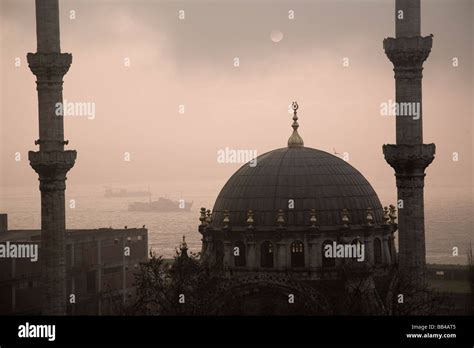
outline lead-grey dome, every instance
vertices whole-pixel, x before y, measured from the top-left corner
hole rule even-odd
[[[229,179],[222,189],[214,205],[211,226],[223,227],[224,212],[229,211],[230,226],[246,226],[247,213],[250,208],[254,212],[255,229],[275,228],[278,209],[284,210],[285,226],[309,226],[310,210],[315,208],[319,226],[340,226],[342,210],[347,208],[350,218],[350,225],[361,225],[366,223],[367,208],[373,208],[375,223],[382,223],[383,211],[382,206],[373,188],[360,172],[345,161],[326,152],[301,146],[292,146],[268,152],[258,157],[256,166],[244,165]],[[288,209],[289,199],[294,199],[294,209]]]

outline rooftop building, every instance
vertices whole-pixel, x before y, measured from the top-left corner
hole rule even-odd
[[[147,261],[148,253],[148,237],[146,228],[126,228],[122,229],[101,228],[97,229],[66,230],[66,304],[67,314],[76,315],[89,315],[112,314],[116,305],[125,302],[134,295],[134,274],[138,271],[139,263]],[[41,258],[36,263],[27,258],[0,258],[0,314],[44,314],[44,303],[42,299],[44,288],[41,281],[42,277],[42,269]],[[10,244],[25,245],[37,244],[41,250],[41,230],[9,230],[0,232],[0,244]]]

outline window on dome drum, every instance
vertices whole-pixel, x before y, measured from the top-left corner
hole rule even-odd
[[[329,244],[330,245],[332,246],[333,242],[329,240],[326,240],[322,245],[322,267],[327,268],[331,267],[335,267],[335,258],[329,258],[325,256],[325,246]]]
[[[375,264],[381,264],[382,262],[382,246],[381,242],[379,238],[375,238],[374,241],[374,260]]]
[[[232,250],[234,257],[234,265],[237,267],[245,267],[246,265],[246,251],[245,244],[241,241],[237,241],[234,246],[233,251]]]
[[[223,266],[224,256],[224,251],[223,242],[221,241],[216,241],[215,244],[215,249],[216,255],[215,253],[216,259],[216,265],[219,266]]]
[[[273,246],[271,242],[266,241],[262,243],[260,249],[261,263],[261,267],[268,268],[273,268],[274,266],[274,261],[273,256],[274,258]]]
[[[305,266],[304,257],[304,246],[302,242],[296,241],[291,244],[291,267],[303,267]]]

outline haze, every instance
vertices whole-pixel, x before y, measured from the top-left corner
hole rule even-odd
[[[383,159],[382,144],[395,142],[395,118],[379,115],[380,103],[395,98],[392,65],[385,55],[382,45],[383,37],[394,36],[393,1],[190,1],[176,2],[148,1],[71,1],[60,1],[62,51],[73,53],[73,63],[64,81],[64,97],[67,101],[96,103],[96,118],[65,117],[65,136],[70,142],[66,149],[78,150],[77,163],[68,176],[68,185],[183,181],[195,183],[214,180],[219,188],[240,164],[218,164],[217,151],[224,148],[257,150],[258,154],[280,147],[284,147],[291,132],[288,105],[295,99],[299,104],[300,132],[307,146],[329,151],[349,154],[349,162],[365,175],[371,183],[394,187],[393,171]],[[424,142],[437,144],[436,159],[428,169],[427,186],[471,186],[473,154],[472,137],[473,101],[473,0],[443,1],[422,1],[422,35],[434,34],[434,48],[424,66],[423,93]],[[37,149],[33,142],[38,138],[37,96],[34,77],[26,62],[26,52],[36,52],[34,1],[0,0],[1,43],[0,138],[1,187],[36,185],[37,175],[28,164],[27,151]],[[277,44],[269,36],[275,29],[283,32],[283,39]],[[458,57],[459,67],[452,67],[452,57]],[[124,152],[130,152],[131,162],[124,161]],[[179,20],[179,10],[185,10],[185,20]],[[287,19],[289,10],[294,10],[294,20]],[[240,67],[234,67],[234,57],[239,57]],[[344,57],[349,58],[349,67],[342,66]],[[453,151],[458,153],[460,161],[453,161]],[[21,153],[21,161],[15,161],[15,152]],[[16,57],[21,58],[21,66],[15,67]],[[126,58],[130,58],[130,67],[123,66]],[[75,10],[75,19],[70,19],[71,10]],[[184,114],[179,113],[180,105],[184,105]]]

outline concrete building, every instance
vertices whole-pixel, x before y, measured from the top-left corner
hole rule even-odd
[[[67,300],[66,313],[72,315],[90,315],[113,314],[114,307],[130,298],[134,295],[134,274],[138,271],[139,263],[147,261],[148,253],[148,243],[147,230],[143,228],[133,228],[121,229],[102,228],[89,230],[83,229],[66,231],[66,253],[65,257],[66,273],[66,285],[64,292]],[[43,281],[42,262],[41,258],[34,262],[27,258],[0,258],[0,314],[4,315],[13,314],[42,314],[49,313],[48,309],[42,299],[46,290]],[[10,243],[19,245],[32,244],[37,244],[40,251],[42,247],[41,230],[1,230],[0,235],[0,244]],[[6,214],[2,214],[1,222],[6,220]]]

